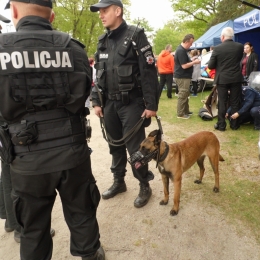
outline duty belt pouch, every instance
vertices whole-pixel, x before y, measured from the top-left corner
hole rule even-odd
[[[96,70],[96,78],[98,82],[98,85],[103,89],[105,88],[106,78],[106,74],[105,76],[106,69],[105,67],[106,63],[104,62],[99,62],[94,65],[94,66]]]
[[[128,104],[130,100],[129,95],[129,91],[130,91],[134,88],[134,84],[132,72],[132,65],[124,65],[117,68],[118,76],[118,85],[120,93],[121,93],[122,101],[123,104],[126,105]]]
[[[12,137],[11,139],[13,144],[17,146],[26,146],[32,144],[38,138],[38,134],[36,126],[36,123],[32,121],[33,122],[27,122],[26,120],[22,120],[21,125],[20,123],[19,131],[12,133]]]
[[[8,126],[6,123],[2,125],[0,125],[0,155],[1,159],[4,163],[9,164],[14,160],[14,154],[13,147],[9,133]]]

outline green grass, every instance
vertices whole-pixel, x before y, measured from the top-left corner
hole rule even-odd
[[[190,105],[190,111],[194,112],[193,116],[188,120],[177,119],[177,98],[168,99],[164,90],[160,99],[158,114],[161,118],[164,133],[168,139],[174,142],[181,140],[199,131],[205,130],[214,132],[219,139],[221,148],[220,152],[226,161],[220,163],[220,192],[217,196],[212,191],[214,178],[211,172],[207,177],[207,173],[204,178],[211,178],[211,185],[205,185],[205,189],[200,189],[204,194],[203,198],[226,214],[227,219],[235,223],[238,228],[242,225],[251,231],[254,235],[260,244],[260,162],[258,158],[258,149],[259,131],[254,130],[253,125],[242,125],[237,131],[233,131],[227,126],[226,132],[221,132],[214,130],[214,125],[218,119],[215,118],[211,121],[203,121],[198,115],[198,111],[204,104],[200,101],[210,94],[210,90],[198,95],[198,97],[190,97],[189,103]],[[205,170],[212,171],[207,161]],[[198,189],[190,184],[187,189]],[[197,166],[190,170],[198,173]]]

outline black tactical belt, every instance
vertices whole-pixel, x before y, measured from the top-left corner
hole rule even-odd
[[[122,97],[120,93],[116,94],[109,94],[108,92],[107,97],[109,100],[121,100]]]
[[[20,153],[25,153],[37,151],[58,147],[62,147],[62,146],[75,144],[86,143],[86,137],[84,132],[83,134],[71,136],[59,139],[48,141],[38,143],[34,143],[30,145],[24,146],[14,146],[14,151],[16,155]]]

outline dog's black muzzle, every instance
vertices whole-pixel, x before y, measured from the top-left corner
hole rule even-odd
[[[151,152],[146,155],[143,155],[141,151],[138,151],[134,153],[127,159],[130,164],[137,169],[138,169],[142,167],[149,163],[152,159],[154,159],[158,151],[157,149]]]

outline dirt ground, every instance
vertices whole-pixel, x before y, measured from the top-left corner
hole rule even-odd
[[[224,213],[207,202],[200,189],[187,190],[186,183],[192,183],[196,176],[188,172],[184,174],[179,215],[172,217],[169,213],[172,206],[172,193],[168,205],[160,207],[159,202],[163,196],[163,189],[160,175],[155,167],[155,162],[150,162],[150,169],[155,173],[155,179],[150,182],[153,194],[148,204],[140,209],[134,208],[133,203],[139,191],[138,181],[132,176],[129,165],[126,180],[128,191],[106,201],[101,199],[97,215],[100,227],[101,241],[105,250],[107,260],[209,260],[260,260],[260,246],[244,225],[235,225],[229,222]],[[108,147],[102,136],[98,119],[91,110],[90,118],[93,131],[93,136],[89,145],[93,149],[92,158],[92,169],[101,193],[112,184],[112,175],[110,171],[111,158],[108,152]],[[65,260],[80,259],[71,256],[69,250],[69,232],[65,222],[59,197],[57,197],[52,216],[52,226],[55,230],[53,260]],[[19,260],[19,245],[13,240],[13,233],[5,233],[4,228],[4,221],[0,221],[0,260]],[[204,181],[213,185],[213,177],[205,176]],[[154,119],[152,125],[148,128],[147,132],[158,128]]]

